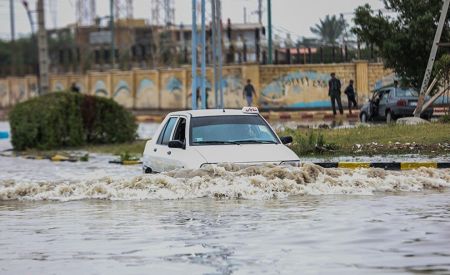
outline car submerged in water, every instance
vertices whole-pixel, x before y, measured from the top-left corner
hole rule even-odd
[[[155,173],[164,172],[176,169],[197,169],[209,164],[220,164],[229,163],[247,165],[256,165],[267,164],[299,166],[300,158],[284,144],[292,143],[292,137],[279,137],[267,122],[259,113],[257,108],[247,107],[240,110],[218,109],[182,111],[168,114],[152,139],[147,142],[145,148],[143,156],[143,168],[145,173]]]
[[[419,95],[417,91],[411,88],[405,88],[392,86],[388,86],[373,91],[369,101],[363,105],[360,111],[360,118],[361,122],[365,123],[369,121],[385,121],[389,123],[393,122],[397,119],[403,117],[408,117],[413,116],[414,110],[416,109]],[[433,112],[433,108],[428,108],[422,113],[421,117],[425,119],[431,119]]]

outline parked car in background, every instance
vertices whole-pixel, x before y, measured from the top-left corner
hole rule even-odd
[[[401,117],[408,117],[413,116],[414,111],[417,106],[418,98],[419,93],[415,89],[391,86],[387,86],[373,91],[368,102],[363,105],[360,111],[360,120],[364,123],[370,121],[385,121],[390,123]],[[430,106],[426,111],[422,113],[421,117],[425,119],[430,119],[433,114],[433,110]]]
[[[145,173],[155,173],[184,168],[189,169],[197,169],[209,164],[216,164],[231,163],[245,165],[255,165],[266,164],[300,166],[300,158],[284,144],[292,143],[292,137],[279,137],[259,113],[257,108],[251,107],[246,107],[241,110],[214,109],[206,110],[195,110],[176,112],[168,114],[156,133],[153,139],[147,142],[143,155],[143,169]]]

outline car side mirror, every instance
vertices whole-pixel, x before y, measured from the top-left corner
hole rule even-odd
[[[292,136],[287,136],[283,137],[280,137],[281,142],[284,144],[288,144],[293,142],[293,140]]]
[[[168,146],[170,148],[185,149],[185,147],[184,143],[178,140],[171,140],[173,141],[169,141]]]

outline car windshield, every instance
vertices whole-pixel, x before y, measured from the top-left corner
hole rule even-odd
[[[240,115],[236,116],[221,116],[199,117],[192,117],[190,125],[191,130],[190,141],[190,145],[215,145],[238,144],[278,144],[279,142],[277,138],[271,129],[261,117],[257,115]]]
[[[409,88],[397,88],[395,92],[396,93],[396,97],[418,97],[418,92],[416,90]]]

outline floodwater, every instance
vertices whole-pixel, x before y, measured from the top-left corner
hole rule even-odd
[[[212,166],[197,170],[185,170],[156,175],[143,175],[138,166],[120,166],[107,164],[111,156],[93,155],[88,163],[53,163],[47,160],[30,160],[18,158],[0,157],[0,274],[292,274],[390,274],[409,273],[450,274],[450,170],[422,169],[414,171],[387,171],[376,169],[345,170],[341,169],[323,169],[312,164],[297,168],[267,166],[242,168],[231,165]],[[8,147],[8,141],[0,141],[0,147]],[[0,131],[8,125],[0,123]]]

